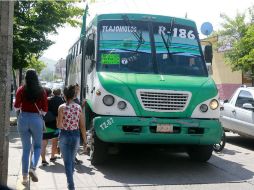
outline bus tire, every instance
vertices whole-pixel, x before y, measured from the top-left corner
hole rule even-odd
[[[195,145],[188,147],[187,152],[191,160],[199,162],[205,162],[209,160],[212,155],[213,149],[213,145]]]
[[[93,134],[93,138],[90,149],[90,160],[92,165],[99,165],[104,163],[107,157],[108,151],[108,147],[107,143],[100,140],[97,136],[95,132]]]

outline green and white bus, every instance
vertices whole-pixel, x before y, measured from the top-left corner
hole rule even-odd
[[[159,15],[137,14],[102,14],[95,17],[85,31],[82,38],[76,42],[70,50],[67,57],[66,76],[66,84],[72,84],[79,83],[81,87],[80,99],[85,101],[84,112],[86,116],[86,124],[89,131],[88,143],[91,149],[90,154],[92,164],[98,164],[103,162],[107,156],[108,148],[112,145],[125,143],[140,144],[163,144],[186,145],[186,150],[192,160],[205,162],[211,157],[214,144],[219,142],[222,135],[222,129],[219,119],[218,91],[213,80],[208,74],[205,60],[212,57],[211,48],[203,48],[208,51],[203,54],[195,22],[185,19]]]

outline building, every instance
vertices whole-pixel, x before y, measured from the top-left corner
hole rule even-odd
[[[62,79],[60,80],[65,81],[66,69],[66,60],[62,58],[60,60],[59,59],[55,65],[55,78]]]
[[[248,86],[251,86],[251,81],[250,74],[241,72],[242,71],[232,71],[230,65],[226,64],[224,58],[224,52],[228,50],[231,47],[221,47],[217,49],[213,48],[213,52],[212,71],[212,75],[211,75],[215,82],[217,86],[219,92],[219,96],[221,100],[229,99],[232,95],[235,90],[240,86],[244,84]],[[201,40],[201,44],[204,45],[211,44],[215,47],[216,42],[220,39],[217,35],[216,37],[209,38]]]

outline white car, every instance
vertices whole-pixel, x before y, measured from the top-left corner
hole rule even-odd
[[[221,107],[221,115],[220,119],[225,130],[226,131],[231,131],[239,134],[240,135],[254,137],[254,87],[239,87],[234,93],[232,97],[227,101],[224,101],[224,102]]]
[[[45,87],[47,83],[47,81],[40,81],[40,82],[43,88],[44,87]]]
[[[53,89],[61,88],[59,89],[63,90],[65,85],[64,86],[64,82],[54,82],[52,88]]]

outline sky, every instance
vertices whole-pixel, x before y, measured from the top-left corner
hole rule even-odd
[[[220,29],[221,25],[220,24],[224,21],[219,17],[222,13],[232,18],[236,16],[237,12],[242,13],[248,10],[249,7],[254,6],[254,0],[185,0],[117,0],[95,0],[98,2],[89,4],[89,9],[88,24],[96,14],[107,13],[143,13],[172,16],[183,18],[187,15],[187,18],[195,21],[200,34],[200,30],[202,23],[209,22],[213,25],[213,29],[216,30]],[[79,37],[81,29],[79,28],[74,28],[67,26],[58,29],[58,35],[51,35],[48,37],[56,43],[48,48],[42,56],[56,61],[62,58],[66,58],[69,49]],[[82,2],[77,5],[85,9],[86,2]],[[201,39],[206,37],[201,34],[200,35]]]

